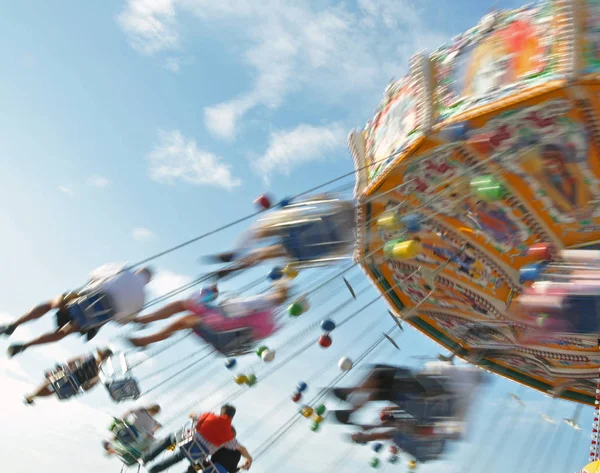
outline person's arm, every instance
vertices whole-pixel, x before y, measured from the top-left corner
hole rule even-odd
[[[253,460],[251,456],[245,447],[239,444],[238,443],[237,449],[246,460],[244,464],[241,468],[247,470],[251,467]]]

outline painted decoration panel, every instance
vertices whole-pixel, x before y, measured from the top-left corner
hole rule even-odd
[[[454,39],[451,43],[437,50],[432,56],[433,75],[435,84],[434,97],[434,111],[437,122],[444,121],[475,106],[493,102],[521,90],[540,85],[550,80],[562,77],[565,71],[560,56],[564,54],[565,48],[562,31],[563,25],[561,18],[562,10],[560,1],[546,1],[536,5],[506,12],[492,12],[482,19],[479,25]]]

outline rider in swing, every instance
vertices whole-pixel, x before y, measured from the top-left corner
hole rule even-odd
[[[232,266],[218,271],[217,275],[222,278],[234,272],[249,268],[262,262],[277,259],[284,259],[295,262],[309,262],[351,252],[355,240],[354,235],[356,212],[354,202],[336,199],[333,195],[324,194],[315,196],[304,202],[281,209],[258,221],[243,238],[245,246],[250,246],[258,242],[275,239],[275,243],[259,248],[253,249],[247,252],[243,249],[228,252],[217,255],[214,259],[222,263],[233,263]]]
[[[101,326],[90,328],[81,327],[74,317],[75,311],[83,305],[88,306],[94,311],[102,310],[105,314],[102,324],[112,321],[122,324],[126,324],[136,317],[143,308],[145,299],[145,287],[150,281],[153,273],[147,268],[141,268],[136,271],[132,271],[121,265],[107,264],[91,272],[89,282],[83,289],[62,294],[52,300],[40,304],[13,322],[0,326],[0,335],[10,336],[21,325],[40,319],[52,310],[56,310],[56,330],[38,337],[25,343],[12,344],[8,349],[8,356],[12,357],[35,345],[55,343],[72,334],[79,333],[86,336],[88,342],[95,337]]]
[[[134,322],[144,325],[169,318],[182,313],[187,313],[154,335],[130,338],[128,342],[137,347],[143,347],[165,340],[177,332],[185,330],[194,330],[202,337],[202,329],[207,328],[217,332],[240,328],[252,328],[254,339],[263,339],[275,332],[276,328],[274,317],[274,311],[288,299],[289,289],[285,280],[280,280],[275,283],[269,292],[251,297],[226,299],[214,307],[211,303],[218,295],[216,288],[212,288],[212,297],[205,289],[199,295],[188,299],[173,302],[166,305],[154,313],[136,318]],[[257,313],[267,313],[272,315],[265,320],[255,321],[252,315]]]

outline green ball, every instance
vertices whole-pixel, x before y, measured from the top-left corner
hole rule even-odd
[[[316,432],[319,430],[320,426],[320,424],[316,422],[313,422],[311,426],[311,431]]]
[[[378,468],[380,462],[379,458],[375,458],[377,457],[370,459],[370,466],[374,468]]]
[[[289,315],[295,317],[299,316],[303,313],[303,309],[301,304],[297,303],[293,303],[288,307],[288,311]]]
[[[322,404],[318,406],[315,411],[317,415],[322,416],[326,411],[326,406],[323,404]]]
[[[268,350],[268,347],[266,346],[260,346],[256,351],[257,356],[261,357],[263,352],[266,350]]]
[[[255,385],[257,381],[257,377],[253,374],[251,375],[249,375],[248,378],[247,385],[251,387],[251,386]]]

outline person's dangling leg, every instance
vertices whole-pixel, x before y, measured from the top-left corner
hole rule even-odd
[[[8,347],[8,353],[9,357],[12,357],[22,352],[31,346],[54,343],[61,340],[67,336],[74,333],[78,333],[78,328],[75,324],[71,322],[60,329],[43,335],[37,338],[23,344],[14,344]]]
[[[333,394],[341,400],[348,401],[352,395],[352,408],[347,410],[339,410],[334,413],[335,418],[341,423],[351,423],[351,416],[369,402],[385,400],[392,401],[392,395],[390,391],[394,381],[394,377],[398,369],[394,367],[385,365],[377,365],[361,383],[361,384],[353,388],[337,388],[333,390]]]
[[[36,391],[29,395],[25,395],[25,400],[27,404],[33,404],[35,398],[40,397],[46,397],[51,396],[54,392],[50,382],[47,380],[39,386]]]
[[[199,324],[199,318],[194,314],[189,314],[191,315],[184,316],[162,330],[152,335],[142,337],[130,338],[129,342],[137,347],[144,347],[167,339],[178,331],[192,329]]]
[[[185,459],[185,454],[180,449],[172,455],[166,459],[160,462],[148,469],[148,473],[159,473],[170,468],[172,466],[180,462]]]
[[[262,248],[253,251],[236,261],[232,267],[223,269],[217,272],[217,277],[222,278],[232,273],[245,269],[247,269],[262,262],[272,259],[283,258],[288,256],[287,252],[282,245],[277,244]]]
[[[42,303],[36,306],[14,321],[8,324],[0,325],[0,335],[4,334],[9,336],[21,325],[38,319],[42,317],[50,311],[59,308],[63,299],[63,295],[61,295],[54,299],[54,300]]]
[[[180,300],[168,304],[153,313],[142,316],[137,317],[134,321],[135,323],[144,324],[148,324],[156,321],[163,320],[169,318],[174,315],[180,313],[187,311],[187,307],[186,300]]]
[[[176,444],[176,437],[174,434],[170,434],[170,435],[159,441],[139,458],[142,463],[148,463],[152,461],[170,446]]]

